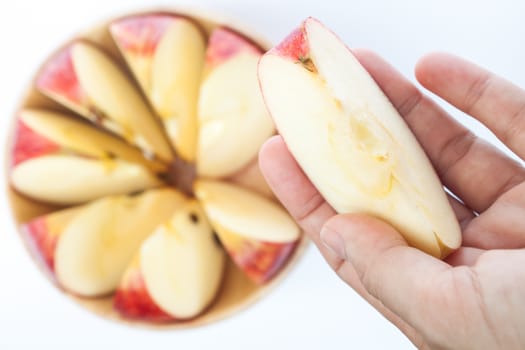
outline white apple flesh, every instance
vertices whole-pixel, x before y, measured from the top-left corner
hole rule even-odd
[[[201,313],[213,300],[217,294],[222,278],[225,259],[224,252],[214,237],[214,233],[204,213],[196,201],[190,201],[168,221],[157,229],[152,236],[145,241],[140,250],[140,266],[147,289],[153,301],[164,311],[176,319],[186,319],[194,317]]]
[[[65,149],[73,153],[93,158],[104,159],[115,158],[142,165],[147,168],[151,168],[155,172],[166,172],[166,164],[145,158],[138,148],[132,146],[121,139],[114,136],[107,132],[100,130],[89,124],[74,118],[72,116],[52,111],[37,109],[24,109],[19,114],[20,120],[32,131]]]
[[[32,109],[20,111],[17,131],[12,147],[12,169],[10,175],[12,185],[20,192],[41,201],[59,204],[75,204],[95,199],[105,195],[124,194],[158,186],[162,183],[149,168],[160,172],[164,170],[162,163],[148,160],[143,157],[140,151],[114,136],[97,129],[92,126],[66,115],[50,111]]]
[[[63,155],[58,154],[41,156],[21,163],[12,170],[11,177],[11,182],[15,188],[24,194],[41,201],[58,204],[77,204],[96,199],[104,196],[117,194],[130,193],[162,185],[160,180],[142,166],[136,164],[114,159],[101,160]]]
[[[267,198],[236,186],[222,182],[207,180],[197,180],[194,186],[194,190],[221,242],[232,258],[242,271],[256,283],[264,283],[273,277],[283,265],[293,250],[300,235],[300,231],[297,225],[285,210]]]
[[[203,36],[199,29],[189,21],[183,20],[177,20],[167,28],[166,32],[159,44],[153,59],[152,74],[150,97],[153,105],[163,121],[167,132],[179,155],[186,161],[193,161],[195,157],[197,130],[196,110],[199,86],[203,67],[205,46]]]
[[[76,43],[72,48],[72,60],[80,84],[84,89],[94,105],[108,117],[104,125],[109,129],[122,136],[127,140],[137,145],[152,155],[156,153],[162,160],[172,160],[171,151],[154,117],[140,95],[118,67],[108,56],[94,46],[83,43]]]
[[[197,159],[197,170],[200,175],[211,177],[221,177],[233,174],[247,164],[254,158],[263,142],[274,133],[274,125],[265,107],[257,81],[257,64],[260,54],[252,52],[242,52],[213,69],[203,82],[200,92],[199,105],[199,133]]]
[[[459,225],[442,186],[431,164],[407,125],[375,82],[350,51],[335,35],[316,20],[308,19],[285,42],[268,53],[261,60],[259,66],[259,79],[266,104],[276,124],[290,151],[309,178],[334,209],[340,213],[366,213],[383,219],[395,226],[404,236],[408,243],[438,257],[443,257],[460,245],[461,239]]]
[[[115,290],[127,266],[137,252],[144,239],[150,235],[159,224],[169,219],[177,209],[181,207],[186,200],[185,196],[170,188],[161,190],[152,190],[136,196],[120,196],[108,197],[94,202],[88,205],[70,221],[58,240],[54,257],[56,277],[61,286],[73,293],[88,297],[104,295]]]
[[[176,16],[158,14],[133,16],[116,21],[111,25],[110,29],[114,39],[145,94],[160,117],[171,142],[180,157],[188,162],[195,161],[197,139],[197,118],[196,113],[198,93],[204,61],[205,43],[203,32],[199,26],[187,18]]]

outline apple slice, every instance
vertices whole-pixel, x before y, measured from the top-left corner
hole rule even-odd
[[[66,150],[86,157],[102,159],[118,158],[133,163],[140,164],[158,173],[167,172],[167,166],[163,163],[145,158],[140,151],[112,135],[74,118],[72,116],[49,110],[37,109],[23,109],[18,116],[18,128],[13,149],[13,162],[15,166],[24,161],[38,156]]]
[[[259,78],[266,104],[289,149],[309,178],[334,209],[340,213],[361,212],[373,215],[388,221],[402,233],[409,244],[437,257],[443,257],[460,245],[461,237],[459,226],[442,186],[429,160],[404,121],[371,77],[349,50],[336,36],[315,19],[309,18],[282,43],[264,56],[259,63]]]
[[[271,279],[285,263],[297,244],[300,234],[300,230],[294,221],[280,206],[268,199],[244,189],[226,183],[208,180],[196,180],[194,187],[195,194],[202,204],[207,216],[225,248],[234,261],[247,276],[256,283],[261,284]]]
[[[173,321],[174,318],[161,309],[153,300],[145,284],[140,265],[140,256],[137,254],[130,265],[128,266],[118,287],[114,296],[113,303],[115,309],[123,316],[127,319],[137,319],[146,320],[152,322],[164,322]]]
[[[206,74],[200,89],[198,109],[199,133],[197,151],[197,170],[200,175],[210,177],[221,177],[231,175],[245,166],[256,156],[260,147],[266,139],[274,133],[274,125],[264,105],[257,79],[257,63],[262,53],[259,48],[242,36],[225,28],[219,28],[212,31],[207,50],[205,70]]]
[[[108,129],[141,148],[150,155],[154,154],[163,160],[168,162],[172,160],[171,149],[153,115],[139,93],[112,59],[100,49],[92,44],[80,40],[67,46],[50,59],[40,72],[36,81],[37,88],[46,95],[95,123]]]
[[[21,231],[28,245],[31,252],[38,260],[42,262],[44,267],[52,274],[54,274],[54,254],[58,239],[69,223],[81,210],[82,207],[75,207],[56,212],[36,218],[27,223],[22,225]]]
[[[60,235],[57,242],[54,257],[56,277],[60,285],[70,292],[83,296],[89,297],[103,295],[114,291],[118,285],[126,268],[139,248],[144,239],[149,236],[159,224],[169,219],[175,211],[182,207],[187,197],[172,189],[150,190],[142,194],[133,196],[112,196],[94,202],[88,205],[71,220]]]
[[[15,136],[12,148],[12,157],[11,182],[18,191],[38,200],[60,204],[78,203],[94,199],[105,195],[129,193],[161,185],[159,179],[148,169],[151,168],[159,172],[165,171],[165,166],[158,162],[145,159],[139,150],[108,134],[69,116],[50,111],[26,109],[20,112]]]
[[[162,120],[172,143],[180,156],[186,161],[194,161],[197,133],[196,109],[198,92],[204,59],[205,43],[203,32],[193,21],[183,17],[164,15],[141,15],[118,20],[111,25],[110,30],[114,39],[142,88]]]
[[[183,208],[175,213],[171,220],[160,226],[141,246],[138,262],[132,264],[118,290],[115,299],[115,308],[126,317],[162,321],[166,320],[166,314],[170,315],[172,319],[186,319],[194,317],[201,313],[214,299],[218,291],[222,277],[225,258],[222,248],[215,239],[214,232],[201,208],[196,201],[191,201]]]

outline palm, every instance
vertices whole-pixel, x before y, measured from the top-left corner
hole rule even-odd
[[[418,347],[475,349],[492,348],[521,348],[525,346],[525,308],[521,300],[525,294],[525,211],[525,170],[520,162],[514,161],[494,147],[475,136],[447,114],[380,58],[369,52],[354,52],[396,107],[421,143],[444,184],[458,199],[449,197],[463,231],[463,246],[442,262],[400,242],[400,236],[393,228],[375,219],[361,215],[337,216],[302,172],[278,137],[268,142],[261,152],[261,167],[275,193],[316,244],[334,270],[359,293],[402,330]],[[519,157],[525,160],[525,92],[476,66],[449,55],[435,54],[424,59],[418,66],[416,73],[422,85],[483,123]],[[335,254],[321,243],[320,231],[344,231],[346,226],[350,256]],[[366,235],[351,233],[365,231]]]

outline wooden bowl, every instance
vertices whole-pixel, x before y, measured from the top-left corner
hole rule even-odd
[[[221,289],[212,305],[199,316],[189,321],[160,324],[126,319],[122,317],[113,309],[112,296],[97,298],[82,298],[63,291],[70,299],[87,309],[106,318],[119,322],[157,329],[181,329],[201,326],[230,316],[248,307],[271,291],[274,287],[284,279],[304,251],[307,243],[303,234],[294,252],[280,272],[269,282],[263,285],[257,285],[249,280],[235,265],[229,258],[227,263]],[[192,18],[201,25],[208,35],[215,28],[219,26],[226,26],[240,33],[251,40],[265,50],[269,49],[269,43],[261,37],[254,35],[252,31],[230,19],[199,11],[173,8],[167,9],[162,8],[125,14],[123,17],[140,14],[157,13],[176,14]],[[12,214],[17,226],[20,236],[26,244],[26,248],[33,256],[35,262],[40,268],[42,272],[48,274],[38,258],[32,253],[19,229],[20,225],[38,216],[60,209],[59,207],[43,203],[39,203],[16,192],[9,184],[9,179],[7,179],[7,191]],[[108,25],[117,18],[113,18],[78,34],[72,40],[83,38],[99,45],[108,52],[127,73],[132,81],[131,74],[110,35]],[[35,89],[33,80],[19,104],[18,110],[29,107],[36,108],[44,108],[73,113],[44,96]],[[9,136],[7,158],[7,164],[11,164],[10,153],[17,112],[12,117],[11,125],[8,131]],[[56,284],[52,276],[48,276],[51,282]]]

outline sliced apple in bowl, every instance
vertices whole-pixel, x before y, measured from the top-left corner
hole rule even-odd
[[[81,206],[76,207],[54,212],[50,214],[35,218],[26,224],[22,225],[21,229],[24,238],[29,247],[32,254],[41,262],[41,266],[45,269],[47,273],[54,277],[55,269],[55,255],[56,245],[61,235],[73,218],[82,210]]]
[[[226,28],[217,28],[211,33],[206,54],[205,74],[200,89],[198,108],[199,136],[197,150],[197,170],[200,175],[208,177],[222,177],[231,175],[245,166],[254,158],[263,142],[274,133],[273,123],[266,110],[258,84],[257,77],[257,64],[262,52],[257,46],[238,34]]]
[[[97,46],[86,41],[76,41],[61,50],[53,56],[41,70],[36,80],[36,85],[39,91],[98,125],[102,126],[141,148],[150,156],[156,156],[166,162],[170,162],[173,156],[170,148],[161,130],[149,108],[135,88],[111,57]]]
[[[161,119],[172,143],[181,158],[188,162],[194,161],[197,138],[196,104],[204,59],[205,39],[202,29],[193,21],[184,17],[159,14],[145,16],[141,15],[124,18],[113,23],[110,28],[113,37],[143,90]]]
[[[264,283],[273,277],[283,266],[294,249],[300,236],[300,231],[297,225],[282,207],[262,196],[241,188],[222,182],[206,180],[198,180],[195,184],[195,194],[202,204],[206,213],[220,240],[236,264],[256,283]]]
[[[33,109],[20,111],[12,151],[12,168],[10,172],[11,183],[21,193],[41,201],[60,204],[75,204],[95,199],[105,195],[122,194],[159,186],[161,182],[151,169],[161,172],[166,171],[162,164],[144,159],[139,151],[110,135],[66,115],[48,111]]]
[[[174,320],[182,320],[192,318],[201,313],[213,300],[217,294],[223,274],[225,258],[222,248],[216,239],[214,232],[201,208],[196,201],[189,201],[185,206],[176,212],[170,220],[160,225],[152,235],[142,244],[138,257],[138,262],[133,263],[124,278],[115,296],[115,307],[127,317],[163,321],[170,318]]]
[[[265,55],[260,61],[258,74],[265,101],[279,131],[291,152],[305,173],[333,208],[340,213],[362,212],[384,219],[396,227],[410,244],[438,257],[444,257],[460,245],[461,237],[459,226],[440,181],[421,147],[402,118],[372,78],[338,37],[315,19],[309,18],[283,42]]]
[[[151,327],[185,328],[198,326],[225,318],[257,301],[283,279],[307,243],[297,226],[273,196],[258,167],[258,149],[276,130],[264,104],[257,80],[257,62],[268,45],[230,22],[198,13],[151,12],[123,16],[86,31],[54,53],[43,65],[22,102],[10,132],[13,136],[8,151],[9,196],[14,218],[27,247],[54,283],[72,300],[105,318]]]
[[[126,267],[144,239],[151,234],[157,225],[167,220],[186,200],[185,196],[172,189],[161,189],[148,191],[136,196],[113,196],[95,201],[71,212],[72,209],[37,218],[25,225],[22,229],[29,233],[27,237],[36,248],[36,252],[40,255],[54,274],[59,285],[75,294],[89,297],[103,295],[115,290]]]

